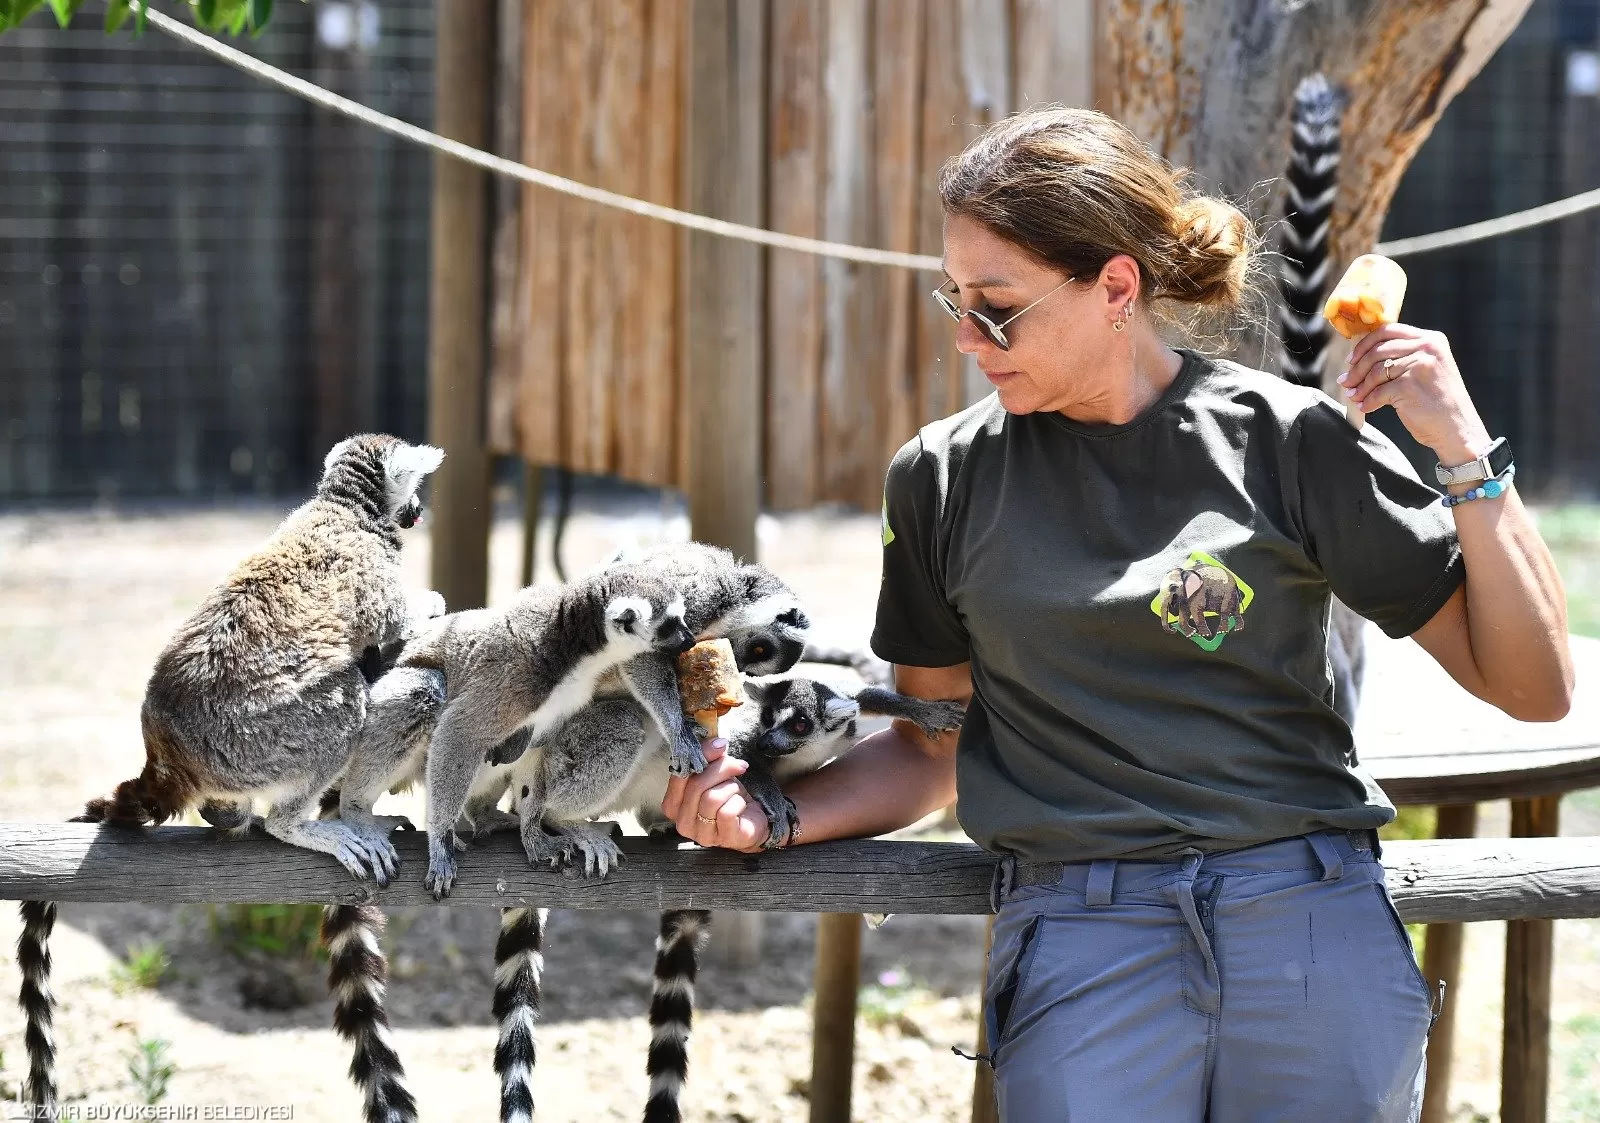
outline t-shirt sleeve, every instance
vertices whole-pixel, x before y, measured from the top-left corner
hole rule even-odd
[[[969,660],[969,638],[962,621],[946,597],[940,534],[940,482],[936,463],[919,436],[902,447],[893,459],[887,474],[882,515],[883,569],[872,648],[879,657],[899,665],[931,667],[955,666]]]
[[[1356,613],[1378,624],[1392,638],[1408,636],[1432,618],[1464,581],[1465,569],[1452,517],[1439,501],[1439,492],[1423,483],[1398,447],[1370,423],[1356,431],[1332,400],[1323,399],[1300,414],[1298,455],[1293,458],[1296,487],[1288,499],[1297,502],[1306,551],[1323,573],[1333,593]]]

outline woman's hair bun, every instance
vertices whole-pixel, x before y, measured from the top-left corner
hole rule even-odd
[[[1206,306],[1228,307],[1238,302],[1247,289],[1255,229],[1243,213],[1226,201],[1208,196],[1197,196],[1181,202],[1174,211],[1175,228],[1174,233],[1175,250],[1168,275],[1161,279],[1161,294],[1179,302]]]

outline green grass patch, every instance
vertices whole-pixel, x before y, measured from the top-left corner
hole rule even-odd
[[[1539,530],[1550,549],[1567,591],[1569,626],[1572,633],[1600,638],[1600,504],[1571,504],[1538,509],[1536,513]]]
[[[325,958],[325,952],[320,944],[321,906],[309,904],[232,904],[207,906],[208,927],[214,939],[235,954],[243,956],[263,955],[275,958]]]
[[[171,1079],[175,1075],[176,1067],[170,1060],[170,1043],[162,1039],[141,1039],[136,1042],[134,1050],[128,1056],[128,1072],[142,1103],[146,1105],[157,1105],[167,1096]]]
[[[172,964],[163,944],[157,941],[147,941],[129,947],[123,960],[113,965],[111,972],[113,988],[122,993],[136,989],[156,989]]]

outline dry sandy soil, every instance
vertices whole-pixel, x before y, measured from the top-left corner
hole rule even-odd
[[[0,764],[0,820],[59,820],[141,762],[136,713],[149,665],[172,628],[219,576],[271,529],[283,508],[263,505],[55,510],[0,515]],[[295,1120],[346,1121],[358,1116],[357,1097],[343,1074],[349,1056],[331,1032],[315,964],[291,963],[268,981],[276,994],[302,992],[304,1004],[282,1011],[250,1006],[244,993],[262,987],[263,965],[227,951],[213,936],[204,910],[145,906],[66,906],[55,943],[65,1092],[95,1102],[133,1102],[127,1057],[140,1038],[171,1041],[170,1103],[290,1104]],[[968,1117],[973,1070],[949,1046],[973,1047],[982,936],[979,918],[902,918],[865,937],[866,980],[895,969],[914,981],[903,1007],[869,993],[859,1035],[854,1114],[861,1120],[956,1120]],[[643,1060],[653,914],[564,912],[552,915],[537,1085],[540,1117],[552,1120],[636,1119],[644,1098]],[[700,990],[687,1108],[690,1119],[764,1123],[803,1118],[809,1063],[809,992],[814,925],[806,915],[775,915],[768,919],[762,968],[740,973],[710,958]],[[479,908],[396,909],[388,942],[397,977],[390,990],[398,1042],[426,1119],[479,1120],[494,1118],[493,1029],[488,1013],[495,914]],[[827,511],[761,521],[762,555],[808,600],[823,638],[859,642],[869,631],[879,572],[876,520]],[[1600,1081],[1593,1069],[1600,1038],[1600,921],[1558,925],[1554,1120],[1600,1120]],[[1496,1116],[1503,925],[1469,928],[1456,1092],[1457,1120],[1492,1120]],[[612,497],[581,501],[564,548],[569,568],[581,568],[620,544],[685,537],[682,510],[651,499]],[[114,970],[129,944],[161,941],[173,965],[156,989],[118,988]],[[506,518],[494,533],[491,602],[503,601],[517,585],[518,529]],[[0,1093],[13,1096],[23,1066],[19,1017],[8,1002],[0,1006]],[[1578,797],[1563,808],[1567,833],[1600,834],[1600,799]],[[0,977],[14,987],[15,914],[0,908]],[[415,535],[406,562],[420,586],[427,571],[427,536]],[[1505,807],[1491,806],[1483,832],[1505,834]],[[546,552],[539,577],[553,579]]]

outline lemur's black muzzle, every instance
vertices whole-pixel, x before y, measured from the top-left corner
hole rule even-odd
[[[683,654],[692,648],[697,641],[693,633],[684,625],[680,623],[676,629],[676,635],[670,649],[675,655]]]
[[[403,529],[412,529],[422,518],[423,507],[418,497],[413,495],[408,501],[395,515],[395,522]]]

